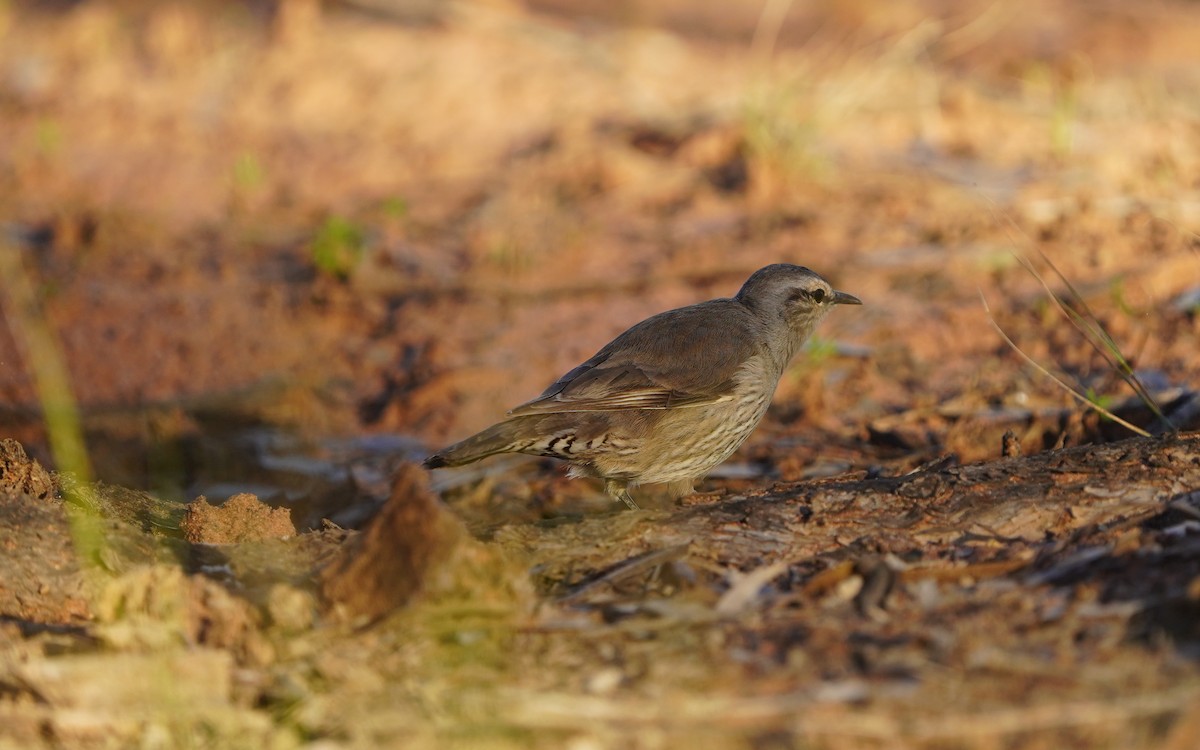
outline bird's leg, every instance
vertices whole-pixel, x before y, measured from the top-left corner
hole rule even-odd
[[[667,493],[670,498],[677,500],[695,494],[694,483],[694,479],[688,478],[689,479],[677,480],[667,484]]]
[[[611,479],[605,479],[605,492],[611,496],[614,500],[621,500],[630,510],[639,510],[640,508],[628,492],[627,483],[619,480]]]
[[[723,488],[707,492],[695,492],[693,479],[675,481],[668,485],[668,492],[676,501],[680,505],[693,505],[715,501],[728,494],[727,489]]]

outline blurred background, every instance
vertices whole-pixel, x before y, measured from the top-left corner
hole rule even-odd
[[[96,477],[182,499],[248,489],[282,502],[314,502],[306,522],[334,513],[347,495],[379,495],[392,465],[490,424],[636,321],[667,308],[733,293],[753,269],[777,260],[806,264],[866,304],[834,313],[784,378],[768,419],[722,476],[793,479],[873,466],[910,467],[949,450],[968,461],[998,455],[1002,433],[1012,430],[1026,451],[1129,434],[1083,409],[1001,340],[980,300],[1023,351],[1091,399],[1151,428],[1156,423],[1047,290],[1089,309],[1165,408],[1181,409],[1178,427],[1198,426],[1193,405],[1200,361],[1200,6],[1194,2],[857,0],[850,2],[283,0],[276,2],[0,2],[0,224],[6,272],[0,282],[0,429],[54,466],[52,415],[77,405],[86,459]],[[543,513],[567,487],[548,463],[537,462],[509,486],[501,470],[447,481]]]

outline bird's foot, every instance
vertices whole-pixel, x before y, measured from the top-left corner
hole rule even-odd
[[[631,510],[640,510],[640,507],[630,494],[627,489],[622,488],[616,498],[621,501]]]
[[[625,483],[614,480],[606,480],[605,485],[605,491],[615,500],[619,500],[625,504],[629,510],[640,510],[640,506],[636,502],[631,496]]]

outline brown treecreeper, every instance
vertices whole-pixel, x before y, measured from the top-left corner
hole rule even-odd
[[[606,492],[632,509],[638,508],[627,488],[641,483],[668,483],[673,496],[690,494],[694,482],[725,460],[747,439],[763,417],[786,365],[834,304],[862,304],[858,297],[835,290],[823,278],[806,268],[790,264],[773,264],[754,272],[734,297],[712,300],[657,314],[631,327],[581,365],[566,373],[537,398],[511,410],[505,420],[430,456],[423,464],[428,468],[463,465],[498,453],[520,453],[564,459],[573,465],[572,475],[603,478]]]

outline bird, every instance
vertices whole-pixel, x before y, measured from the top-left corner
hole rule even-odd
[[[520,453],[566,460],[572,467],[570,475],[601,478],[606,493],[632,510],[639,509],[628,488],[643,484],[668,484],[668,492],[677,498],[692,493],[695,482],[733,454],[755,429],[763,417],[786,366],[820,322],[836,305],[862,305],[859,297],[836,290],[818,274],[800,265],[779,262],[754,271],[733,297],[710,300],[656,314],[627,329],[583,363],[563,375],[537,397],[508,411],[505,419],[426,458],[422,465],[429,469],[464,465],[500,453]]]

